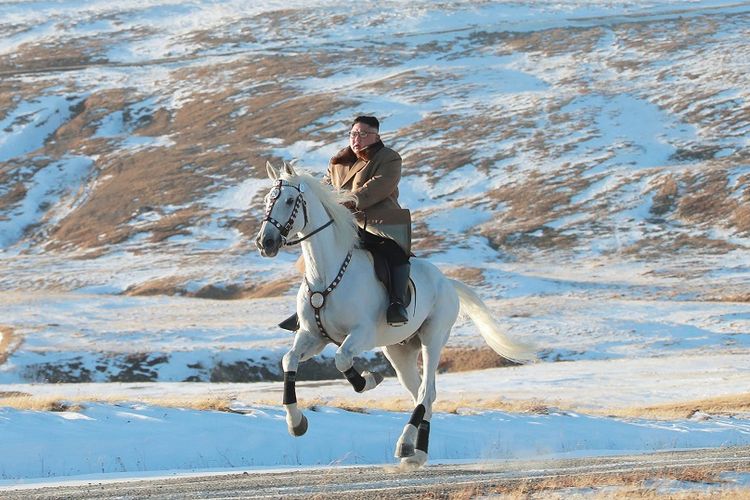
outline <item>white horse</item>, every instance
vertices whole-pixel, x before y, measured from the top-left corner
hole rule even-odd
[[[388,326],[385,317],[388,301],[387,289],[377,280],[370,252],[359,248],[355,218],[341,203],[352,199],[352,195],[333,191],[310,175],[297,172],[287,163],[278,171],[268,162],[267,171],[274,184],[266,198],[266,215],[255,241],[262,256],[275,257],[282,246],[301,243],[305,264],[305,277],[297,295],[297,311],[300,323],[291,350],[283,356],[284,384],[284,404],[289,432],[294,436],[302,436],[307,430],[307,420],[296,404],[295,377],[299,363],[319,353],[330,341],[339,346],[335,356],[335,364],[359,393],[372,389],[384,379],[380,374],[366,372],[359,374],[353,366],[353,357],[380,346],[395,370],[399,380],[412,396],[415,408],[397,442],[395,455],[406,466],[422,466],[427,460],[429,425],[436,396],[435,379],[441,351],[447,340],[461,307],[473,321],[490,347],[504,358],[515,361],[527,361],[535,358],[531,346],[513,341],[503,333],[480,298],[465,284],[448,278],[425,259],[411,258],[411,277],[416,291],[409,307],[410,322],[400,327]],[[421,377],[416,359],[421,350],[423,367]],[[288,235],[295,235],[297,240],[287,240]]]

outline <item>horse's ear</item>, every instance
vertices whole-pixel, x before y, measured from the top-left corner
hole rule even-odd
[[[292,162],[288,164],[284,161],[283,167],[284,173],[289,176],[296,176],[296,173],[293,168],[294,160]]]
[[[267,161],[266,166],[268,175],[271,180],[277,180],[279,176],[279,172]]]

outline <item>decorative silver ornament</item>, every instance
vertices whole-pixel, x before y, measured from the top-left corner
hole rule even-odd
[[[316,309],[322,308],[325,302],[325,296],[320,292],[315,292],[311,294],[310,299],[310,304],[311,304],[313,308],[318,308]]]

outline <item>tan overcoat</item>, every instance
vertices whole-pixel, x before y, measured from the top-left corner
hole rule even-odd
[[[356,209],[364,213],[364,217],[358,217],[358,224],[370,233],[396,241],[409,256],[411,249],[411,224],[409,211],[401,208],[398,202],[398,186],[401,176],[402,159],[397,152],[378,142],[368,148],[366,159],[357,158],[349,147],[343,149],[331,159],[327,175],[332,185],[338,189],[351,191],[356,197]]]

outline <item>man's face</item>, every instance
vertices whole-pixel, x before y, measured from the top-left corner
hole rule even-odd
[[[349,133],[349,144],[352,150],[357,154],[358,154],[367,147],[373,144],[379,140],[378,131],[366,124],[362,123],[355,123]]]

